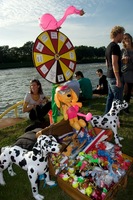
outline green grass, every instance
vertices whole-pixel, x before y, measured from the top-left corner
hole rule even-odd
[[[11,178],[5,169],[4,173],[4,177],[6,182],[6,186],[0,186],[0,200],[30,200],[34,199],[32,196],[31,187],[26,173],[27,172],[18,167],[19,166],[14,165],[14,170],[17,174],[16,176],[12,177]],[[133,157],[133,101],[132,99],[130,106],[130,115],[128,116],[124,114],[120,114],[120,120],[121,126],[118,130],[119,135],[125,138],[121,142],[123,146],[122,148],[122,152],[128,155]],[[27,120],[25,121],[17,124],[17,125],[10,127],[2,129],[0,129],[0,147],[13,144],[18,137],[24,133],[25,128],[29,125],[30,122],[31,121]],[[45,199],[48,200],[54,199],[57,200],[71,200],[71,197],[70,197],[65,193],[57,186],[50,188],[47,185],[44,189],[43,185],[43,181],[41,181],[41,184],[39,188],[39,193],[45,196]],[[104,112],[106,100],[106,98],[102,97],[104,98],[95,98],[89,102],[85,102],[83,107],[82,107],[81,111],[85,113],[90,112],[94,115],[102,115]],[[121,188],[119,190],[115,198],[113,199],[118,200],[132,200],[133,198],[133,190],[132,192],[133,184],[133,179],[132,177],[128,177],[128,182],[127,186],[125,190]],[[57,179],[53,177],[52,177],[52,179]]]

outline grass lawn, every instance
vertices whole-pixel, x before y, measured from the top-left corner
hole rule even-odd
[[[30,184],[27,176],[26,171],[22,170],[18,166],[14,165],[14,170],[17,174],[16,176],[12,177],[10,177],[6,170],[5,172],[4,170],[4,177],[6,182],[6,186],[0,186],[0,200],[30,200],[34,199],[32,196]],[[120,120],[121,126],[118,130],[119,135],[123,137],[125,139],[121,142],[123,146],[122,148],[122,152],[128,155],[133,157],[133,100],[131,100],[130,111],[130,115],[121,114],[120,116]],[[24,129],[30,124],[29,120],[25,121],[14,126],[2,129],[0,129],[0,147],[13,144],[16,139],[21,135],[24,133]],[[39,192],[40,194],[44,195],[46,200],[71,200],[71,197],[70,197],[65,193],[57,186],[50,188],[47,185],[44,189],[43,185],[43,181],[41,181]],[[106,100],[107,99],[103,97],[101,98],[95,98],[88,103],[84,103],[84,105],[81,110],[81,111],[85,113],[90,112],[94,115],[102,115],[104,112]],[[120,189],[114,199],[115,200],[132,200],[133,198],[133,177],[128,177],[128,181],[126,189],[120,188]],[[56,180],[57,179],[53,177],[53,179],[55,179]]]

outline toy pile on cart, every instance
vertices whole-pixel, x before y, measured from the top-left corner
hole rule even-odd
[[[105,200],[106,196],[113,186],[124,176],[131,166],[131,161],[124,157],[120,147],[118,145],[110,143],[108,140],[108,136],[106,130],[102,130],[97,136],[88,129],[83,129],[78,132],[69,133],[59,137],[60,143],[62,144],[66,143],[67,144],[60,154],[52,154],[51,159],[55,171],[55,175],[59,176],[62,180],[66,182],[83,194],[94,200]]]

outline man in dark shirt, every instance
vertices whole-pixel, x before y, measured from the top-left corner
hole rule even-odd
[[[121,77],[121,53],[120,48],[118,44],[122,42],[125,30],[124,28],[119,26],[115,26],[111,31],[110,35],[111,41],[109,45],[107,46],[105,54],[106,58],[107,73],[108,89],[108,95],[106,103],[105,113],[107,113],[110,109],[112,105],[113,100],[118,99],[118,100],[122,100],[123,98],[123,87]]]
[[[94,91],[93,89],[93,94],[98,94],[103,95],[108,93],[108,89],[106,77],[107,76],[103,75],[103,70],[102,69],[98,69],[96,72],[96,73],[99,77],[99,85],[97,85],[97,87]]]

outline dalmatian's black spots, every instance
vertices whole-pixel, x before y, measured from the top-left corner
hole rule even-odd
[[[6,160],[3,160],[3,164],[6,163]]]
[[[52,151],[55,151],[55,148],[52,148]]]
[[[33,189],[33,193],[36,193],[36,187],[31,188]]]
[[[45,161],[44,157],[43,157],[39,159],[39,162],[44,162]]]
[[[28,179],[32,179],[32,176],[31,175],[27,176],[30,178]]]
[[[35,161],[37,160],[37,157],[33,155],[32,160]]]
[[[32,167],[30,170],[31,173],[34,173],[34,169]]]
[[[111,116],[115,116],[116,114],[116,112],[115,111],[111,113]]]
[[[46,178],[46,183],[49,182],[50,182],[49,174],[48,161],[48,156],[47,158],[48,153],[58,153],[60,150],[59,145],[56,139],[52,136],[48,137],[50,136],[40,135],[42,136],[39,136],[35,145],[34,146],[32,151],[28,151],[18,146],[8,147],[4,147],[0,156],[0,184],[4,185],[5,184],[2,173],[9,165],[10,167],[11,168],[7,171],[11,174],[10,175],[14,173],[12,167],[12,163],[14,163],[21,167],[22,168],[27,171],[29,179],[30,180],[32,189],[33,197],[38,200],[40,197],[40,195],[42,200],[43,198],[43,196],[41,196],[38,192],[38,174],[44,174],[44,175]]]
[[[96,127],[99,123],[97,117],[96,119],[92,118],[92,120],[95,126],[96,124]]]
[[[49,169],[48,166],[46,170],[48,173]],[[47,174],[46,175],[47,177]]]
[[[14,156],[11,156],[11,160],[14,164],[16,161]]]
[[[91,120],[91,123],[93,127],[96,127],[106,129],[111,129],[113,131],[116,144],[117,144],[120,146],[122,145],[120,144],[118,135],[117,130],[117,126],[119,126],[119,116],[118,116],[120,111],[123,109],[127,108],[128,107],[128,103],[124,101],[122,103],[118,100],[114,100],[116,101],[113,101],[112,106],[109,112],[103,116],[93,116]]]
[[[102,126],[106,124],[108,122],[108,118],[103,118],[103,120],[101,122]]]
[[[20,154],[20,151],[16,149],[14,149],[16,156],[17,158]]]
[[[44,176],[45,180],[47,177],[45,173]]]
[[[25,158],[23,159],[18,163],[21,168],[25,167],[26,165],[27,167],[27,162]]]
[[[2,164],[0,164],[0,168],[4,170],[4,165]]]

